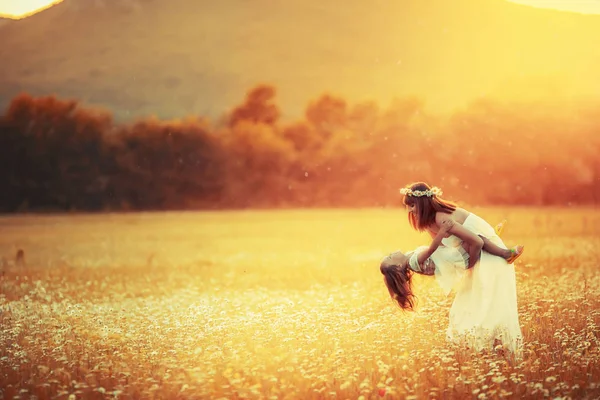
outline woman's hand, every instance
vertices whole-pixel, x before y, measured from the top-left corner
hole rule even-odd
[[[447,219],[442,221],[440,226],[439,229],[438,234],[441,234],[445,236],[454,226],[455,225],[455,221],[451,219]]]

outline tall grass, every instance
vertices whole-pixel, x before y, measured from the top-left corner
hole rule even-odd
[[[289,399],[294,398],[595,398],[600,396],[600,281],[598,277],[600,214],[593,209],[478,209],[478,214],[493,222],[505,217],[510,221],[504,235],[507,244],[524,243],[527,251],[517,263],[520,320],[525,341],[524,359],[519,362],[499,353],[473,354],[445,342],[445,330],[452,297],[445,298],[432,279],[417,276],[418,312],[404,314],[390,302],[377,267],[381,256],[399,248],[408,250],[426,242],[427,238],[409,230],[401,210],[331,210],[83,215],[79,216],[17,216],[1,218],[0,253],[3,257],[0,287],[0,393],[3,398],[233,398]],[[24,263],[13,261],[17,249],[24,249]]]

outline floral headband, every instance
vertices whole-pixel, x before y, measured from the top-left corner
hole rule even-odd
[[[421,197],[425,196],[430,197],[437,196],[441,196],[443,193],[441,189],[437,187],[432,187],[431,189],[423,191],[417,190],[412,190],[409,188],[402,188],[400,189],[400,193],[405,196]]]

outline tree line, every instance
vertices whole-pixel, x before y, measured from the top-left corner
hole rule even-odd
[[[374,102],[350,104],[340,96],[324,95],[307,104],[303,117],[294,121],[283,121],[274,86],[259,85],[248,92],[243,102],[216,121],[193,117],[170,121],[147,118],[130,123],[117,124],[107,111],[84,107],[74,100],[24,94],[15,97],[0,118],[0,182],[3,186],[0,201],[0,212],[49,211],[91,211],[306,207],[392,207],[400,205],[399,187],[413,181],[426,181],[443,188],[446,197],[473,205],[551,205],[596,204],[599,194],[600,104],[585,103],[569,104],[503,102],[492,99],[480,99],[446,117],[429,114],[422,101],[414,97],[399,99],[383,110]]]

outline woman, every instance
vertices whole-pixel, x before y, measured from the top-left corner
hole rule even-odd
[[[506,349],[517,355],[521,354],[522,338],[518,315],[516,283],[514,267],[511,263],[522,254],[523,246],[518,246],[508,258],[481,251],[485,240],[505,250],[509,251],[492,226],[478,216],[442,198],[442,191],[425,183],[417,182],[400,190],[404,197],[403,201],[409,212],[408,216],[411,226],[418,231],[428,231],[434,238],[442,226],[450,221],[452,226],[448,229],[448,237],[441,239],[444,246],[456,248],[461,246],[467,249],[468,257],[468,266],[456,291],[456,296],[450,310],[450,318],[447,336],[453,342],[465,342],[475,350],[493,349],[499,340]]]

